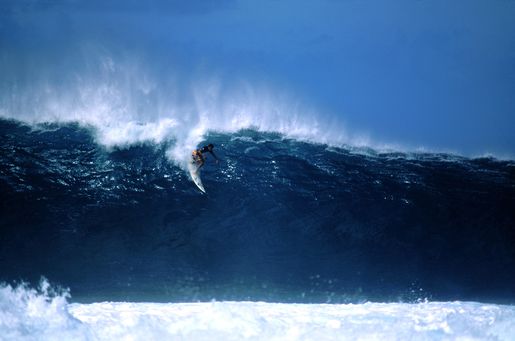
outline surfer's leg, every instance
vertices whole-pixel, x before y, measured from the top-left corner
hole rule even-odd
[[[203,166],[205,162],[203,162],[205,161],[201,159],[197,164],[198,164],[197,171]]]

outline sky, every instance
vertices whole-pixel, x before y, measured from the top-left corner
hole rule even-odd
[[[343,121],[347,129],[357,135],[362,134],[377,142],[414,148],[451,151],[467,155],[492,154],[503,157],[515,158],[515,0],[302,0],[268,0],[154,1],[3,0],[0,5],[0,71],[6,76],[29,80],[37,70],[41,77],[60,78],[59,68],[69,73],[78,69],[77,60],[87,64],[87,59],[79,55],[85,45],[120,56],[131,56],[156,74],[173,73],[180,79],[204,73],[218,76],[229,82],[243,79],[291,94],[316,108],[321,117]]]

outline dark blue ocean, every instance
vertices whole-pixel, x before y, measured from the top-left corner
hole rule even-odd
[[[200,175],[208,194],[202,194],[195,186],[184,169],[167,157],[167,151],[176,141],[146,142],[108,148],[96,142],[93,128],[75,123],[30,125],[6,119],[0,121],[0,281],[11,283],[25,281],[35,286],[43,276],[54,285],[70,288],[72,302],[124,301],[141,302],[254,301],[293,303],[332,303],[444,301],[453,300],[515,304],[515,162],[490,158],[469,158],[443,153],[381,152],[370,148],[336,147],[290,139],[280,134],[243,130],[233,133],[208,132],[198,146],[213,142],[220,164],[209,158]]]

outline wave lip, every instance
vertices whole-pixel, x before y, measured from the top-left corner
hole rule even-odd
[[[209,132],[231,133],[243,129],[251,128],[264,132],[276,132],[291,137],[317,142],[337,145],[348,144],[367,144],[366,140],[348,135],[341,120],[328,118],[303,100],[274,85],[244,80],[228,80],[224,77],[207,75],[176,80],[177,74],[157,72],[148,65],[129,58],[115,57],[106,51],[102,52],[91,46],[83,46],[85,56],[70,56],[73,67],[70,72],[34,61],[38,67],[32,72],[22,68],[8,73],[0,82],[0,118],[18,120],[29,124],[52,123],[75,123],[94,128],[97,143],[108,147],[133,145],[145,142],[157,142],[174,141],[176,145],[169,150],[168,157],[176,163],[184,165],[187,157]],[[0,69],[16,65],[14,58],[8,56],[5,65],[0,65]],[[29,83],[16,74],[28,74]]]

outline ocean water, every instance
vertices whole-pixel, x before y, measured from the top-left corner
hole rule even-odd
[[[17,120],[4,116],[0,124],[0,282],[0,339],[140,339],[162,337],[176,339],[471,339],[511,340],[515,339],[515,162],[491,157],[470,158],[446,153],[393,151],[316,139],[317,131],[303,139],[283,128],[274,133],[260,127],[179,132],[180,125],[166,120],[101,126],[79,120]],[[202,194],[190,179],[185,166],[192,146],[214,143],[219,164],[209,157],[201,175],[207,194]]]

